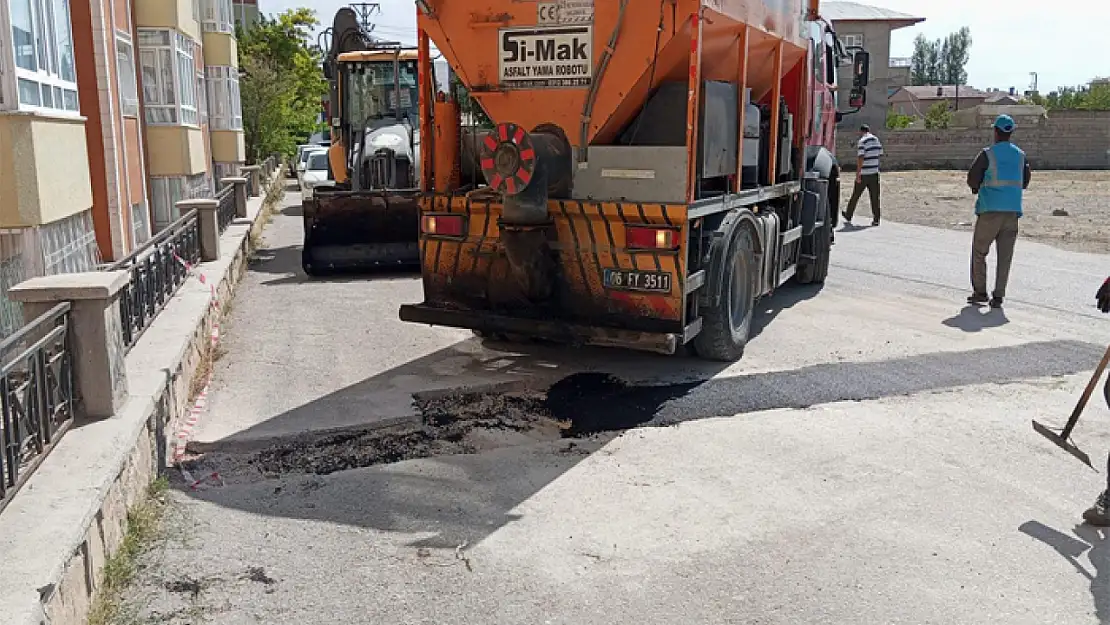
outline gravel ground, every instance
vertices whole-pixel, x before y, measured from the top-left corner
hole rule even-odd
[[[1021,223],[1021,236],[1067,250],[1094,253],[1104,253],[1110,250],[1110,171],[1034,171],[1030,186],[1026,193],[1025,213]],[[974,220],[974,197],[965,185],[966,173],[961,171],[886,172],[882,176],[882,200],[884,220],[959,230],[970,230]],[[866,192],[857,209],[856,224],[865,224],[871,213]],[[1053,212],[1061,209],[1067,212],[1067,216],[1054,216]],[[843,202],[845,206],[851,189],[845,189]]]

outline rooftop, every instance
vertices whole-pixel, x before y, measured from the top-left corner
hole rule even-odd
[[[907,86],[900,89],[920,100],[954,99],[957,95],[957,86]],[[958,96],[962,98],[986,98],[989,94],[973,87],[962,85],[958,87]],[[938,96],[938,88],[941,92]]]
[[[854,2],[827,2],[821,4],[821,14],[830,21],[879,21],[892,22],[892,28],[899,28],[913,25],[925,21],[925,17],[919,17],[887,9]]]

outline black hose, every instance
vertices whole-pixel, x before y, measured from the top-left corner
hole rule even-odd
[[[659,21],[655,40],[654,51],[647,86],[647,91],[642,105],[632,128],[628,143],[630,145],[634,144],[643,118],[643,114],[647,107],[653,85],[659,52],[659,47],[664,26],[666,0],[661,0],[660,5]]]
[[[589,126],[592,115],[592,110],[598,91],[612,54],[615,50],[623,24],[625,13],[629,0],[621,0],[616,24],[612,33],[608,44],[598,64],[598,69],[589,89],[583,111],[580,132],[579,162],[585,162]]]

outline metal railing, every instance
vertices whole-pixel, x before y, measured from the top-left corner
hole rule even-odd
[[[188,277],[188,269],[185,263],[193,265],[200,261],[200,235],[198,214],[196,210],[192,210],[164,229],[157,235],[127,257],[105,267],[109,271],[126,270],[130,272],[129,283],[125,286],[120,300],[121,322],[124,344],[129,351],[153,320]]]
[[[235,188],[233,184],[228,184],[217,192],[216,198],[219,203],[217,213],[218,229],[222,234],[234,220],[236,216],[236,205]]]
[[[6,506],[72,424],[74,415],[73,357],[69,337],[70,304],[64,301],[28,324],[0,344],[0,441],[2,445],[0,456],[0,511]]]

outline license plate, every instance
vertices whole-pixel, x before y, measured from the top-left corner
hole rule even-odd
[[[604,287],[608,289],[667,293],[671,291],[672,277],[671,273],[629,270],[605,269],[603,275]]]

